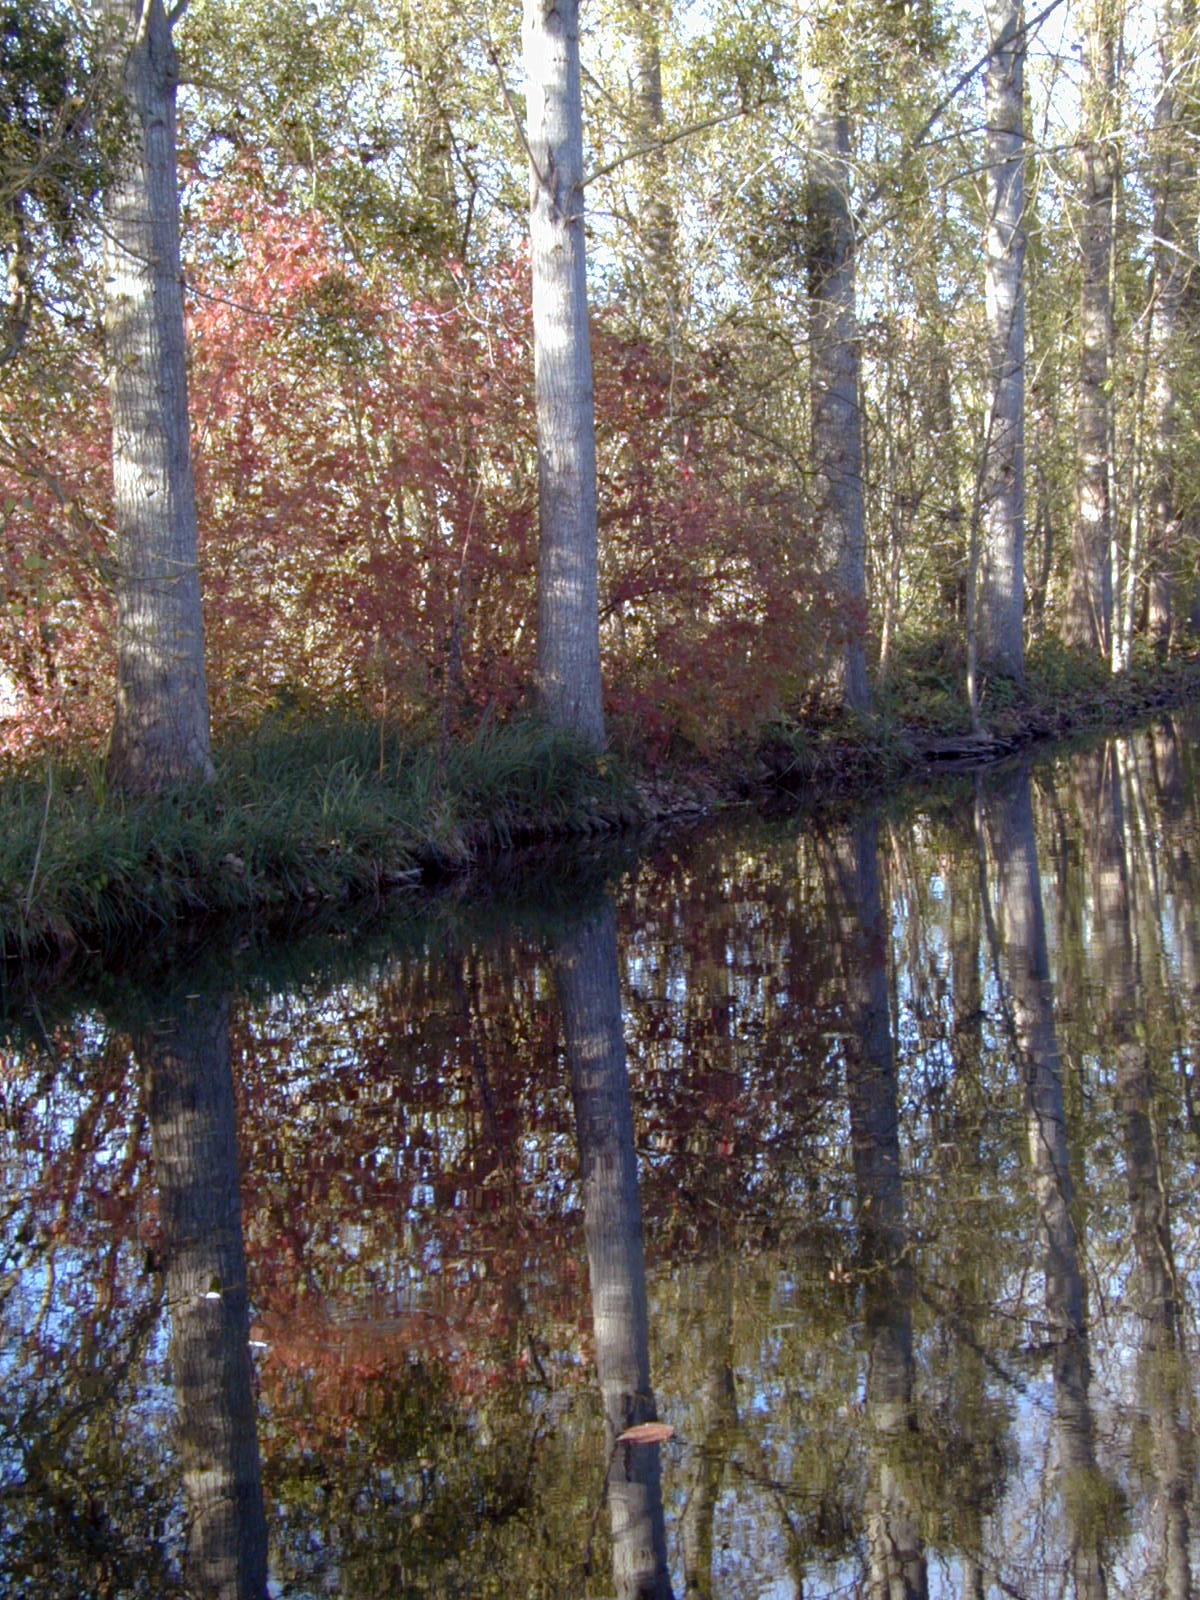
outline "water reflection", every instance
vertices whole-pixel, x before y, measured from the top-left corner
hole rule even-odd
[[[171,1326],[169,1353],[177,1412],[176,1439],[186,1504],[185,1573],[196,1592],[226,1600],[264,1600],[267,1580],[267,1542],[248,1341],[249,1325],[227,998],[223,995],[181,994],[139,1038],[139,1053],[150,1080],[147,1101],[161,1222],[161,1262]]]
[[[1200,1112],[1194,1078],[1200,1002],[1193,732],[1169,723],[1115,745],[951,789],[922,809],[811,830],[748,818],[660,846],[602,896],[471,920],[455,906],[360,953],[348,943],[300,979],[188,976],[170,1000],[125,996],[42,1011],[0,1057],[0,1149],[7,1201],[0,1219],[0,1534],[7,1552],[0,1596],[263,1594],[267,1540],[272,1593],[362,1596],[829,1596],[1191,1596],[1196,1556],[1191,1332],[1200,1249]],[[676,1434],[662,1449],[618,1436],[659,1416]]]

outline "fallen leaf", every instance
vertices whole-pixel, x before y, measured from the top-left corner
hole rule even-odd
[[[672,1425],[656,1421],[652,1421],[632,1426],[618,1436],[617,1443],[654,1444],[664,1443],[673,1438],[675,1431]]]

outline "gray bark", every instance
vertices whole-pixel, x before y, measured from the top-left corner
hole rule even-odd
[[[524,0],[524,39],[531,174],[530,224],[535,380],[539,473],[540,542],[538,576],[537,689],[542,710],[552,725],[573,731],[598,749],[604,742],[598,606],[597,506],[593,383],[587,306],[578,0]]]
[[[1151,331],[1153,435],[1152,486],[1147,548],[1147,631],[1158,648],[1167,648],[1175,621],[1174,566],[1189,533],[1177,481],[1180,432],[1180,400],[1176,378],[1181,343],[1190,331],[1195,295],[1194,241],[1197,227],[1196,164],[1184,117],[1195,111],[1195,7],[1191,0],[1168,0],[1163,21],[1161,84],[1155,112],[1154,156],[1152,167],[1155,225],[1154,294]]]
[[[618,1600],[671,1600],[661,1488],[659,1445],[617,1443],[626,1428],[657,1419],[649,1365],[649,1337],[643,1242],[631,1100],[627,1073],[619,985],[615,912],[610,903],[563,938],[556,948],[554,966],[571,1079],[581,1171],[597,1366],[605,1419],[608,1467],[607,1488],[612,1529],[614,1580]]]
[[[1082,279],[1080,321],[1081,337],[1077,423],[1078,481],[1072,562],[1063,627],[1066,642],[1109,658],[1111,645],[1113,591],[1110,488],[1111,373],[1114,332],[1111,279],[1117,168],[1115,137],[1115,21],[1110,0],[1090,0],[1084,27],[1083,143],[1080,152],[1082,215]]]
[[[866,623],[866,545],[863,491],[859,337],[856,310],[854,226],[850,207],[850,119],[844,108],[844,89],[835,79],[822,85],[822,102],[814,111],[808,186],[808,288],[810,315],[812,444],[815,516],[836,603],[842,612],[839,670],[843,699],[849,708],[865,712],[871,708],[864,642]]]
[[[660,144],[664,123],[661,56],[662,0],[632,0],[631,17],[634,40],[635,139],[643,152],[640,163],[640,224],[643,248],[643,300],[645,309],[662,328],[674,349],[680,313],[679,279],[676,255],[676,220],[668,188],[666,154]]]
[[[117,176],[106,197],[103,272],[116,531],[117,694],[108,765],[113,782],[133,792],[212,775],[194,491],[190,449],[175,142],[177,57],[162,0],[103,0],[105,27],[130,125]]]
[[[1020,0],[987,0],[986,17],[993,50],[986,73],[987,134],[986,145],[987,181],[986,297],[990,356],[990,403],[982,477],[977,621],[979,661],[984,670],[1023,680],[1024,545],[1025,535],[1024,440],[1025,401],[1024,208],[1024,69],[1025,47]]]
[[[249,1349],[249,1322],[227,1004],[223,999],[188,997],[141,1042],[149,1076],[149,1113],[163,1233],[166,1292],[171,1322],[170,1358],[177,1406],[177,1434],[187,1510],[186,1574],[195,1593],[227,1600],[265,1600],[267,1577],[267,1543]]]

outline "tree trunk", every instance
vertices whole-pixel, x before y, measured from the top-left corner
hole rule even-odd
[[[667,337],[670,350],[675,355],[679,316],[679,278],[676,254],[676,220],[668,188],[666,152],[660,147],[664,123],[661,56],[662,0],[633,0],[630,13],[634,51],[634,136],[643,153],[639,163],[640,204],[638,221],[642,242],[642,304],[653,325]]]
[[[604,743],[598,605],[596,474],[593,389],[586,282],[578,0],[524,0],[524,36],[531,177],[530,224],[535,382],[539,470],[540,545],[538,575],[537,687],[541,708],[552,725],[573,731],[598,750]]]
[[[1111,381],[1114,332],[1111,280],[1117,174],[1115,112],[1114,20],[1111,0],[1090,0],[1085,25],[1083,107],[1084,128],[1081,152],[1082,239],[1081,339],[1077,420],[1078,478],[1072,564],[1062,631],[1068,643],[1108,659],[1111,647],[1112,606],[1111,515],[1110,493]]]
[[[227,1003],[222,999],[190,997],[142,1043],[149,1075],[149,1110],[165,1252],[164,1270],[171,1323],[170,1358],[176,1397],[179,1450],[187,1509],[186,1572],[195,1593],[227,1600],[265,1600],[267,1577],[267,1542],[248,1339],[249,1325]]]
[[[1180,435],[1180,401],[1176,380],[1181,345],[1191,330],[1195,277],[1193,241],[1197,230],[1196,165],[1186,119],[1195,116],[1195,7],[1191,0],[1169,0],[1163,25],[1162,80],[1155,112],[1154,155],[1151,168],[1155,224],[1154,294],[1151,315],[1153,436],[1147,560],[1147,630],[1152,643],[1162,651],[1168,647],[1174,623],[1173,569],[1187,537],[1177,463]]]
[[[990,356],[990,410],[987,424],[980,503],[980,562],[977,619],[979,662],[983,670],[1023,680],[1024,545],[1025,529],[1024,450],[1025,377],[1024,80],[1025,41],[1020,0],[987,0],[986,13],[993,50],[986,73],[987,131],[986,151],[988,203],[986,293]]]
[[[130,125],[117,179],[108,192],[105,208],[103,269],[116,531],[117,693],[109,756],[109,777],[122,788],[135,793],[212,775],[193,477],[190,450],[175,145],[177,58],[162,0],[104,0],[106,26]]]
[[[861,713],[871,709],[864,640],[866,625],[866,552],[860,396],[860,364],[855,292],[855,241],[850,205],[850,124],[841,83],[833,79],[822,86],[822,101],[814,112],[808,188],[808,287],[810,312],[812,445],[815,515],[836,602],[841,611],[842,646],[839,670],[844,704]]]
[[[642,1228],[619,985],[615,912],[610,903],[563,938],[556,949],[554,966],[570,1070],[581,1171],[596,1356],[605,1420],[615,1589],[620,1600],[671,1600],[660,1476],[659,1445],[616,1442],[625,1429],[657,1418],[649,1366],[649,1339]]]

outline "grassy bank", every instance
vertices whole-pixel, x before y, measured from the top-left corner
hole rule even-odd
[[[808,796],[850,795],[899,781],[911,773],[997,758],[1034,739],[1116,727],[1200,695],[1200,660],[1143,664],[1118,679],[1060,650],[1031,652],[1027,683],[984,682],[981,707],[984,738],[975,734],[961,690],[963,663],[953,647],[934,640],[900,655],[869,720],[834,714],[772,724],[759,738],[714,760],[683,757],[667,768],[638,773],[612,756],[594,757],[575,742],[530,721],[484,729],[442,751],[381,734],[378,725],[342,720],[270,723],[218,750],[215,783],[164,798],[131,800],[106,790],[100,760],[73,766],[43,762],[0,781],[0,945],[8,958],[105,951],[167,933],[184,936],[209,918],[230,914],[293,920],[309,907],[408,889],[516,841],[588,833],[703,810],[771,786]]]
[[[0,783],[0,935],[7,956],[104,948],[214,915],[230,913],[292,914],[303,905],[397,890],[428,876],[455,870],[482,852],[526,838],[619,826],[637,816],[637,800],[617,764],[531,721],[484,729],[444,751],[381,736],[378,725],[332,720],[314,724],[271,724],[216,751],[217,776],[213,784],[161,798],[129,799],[106,789],[100,761],[74,767],[43,762]]]

